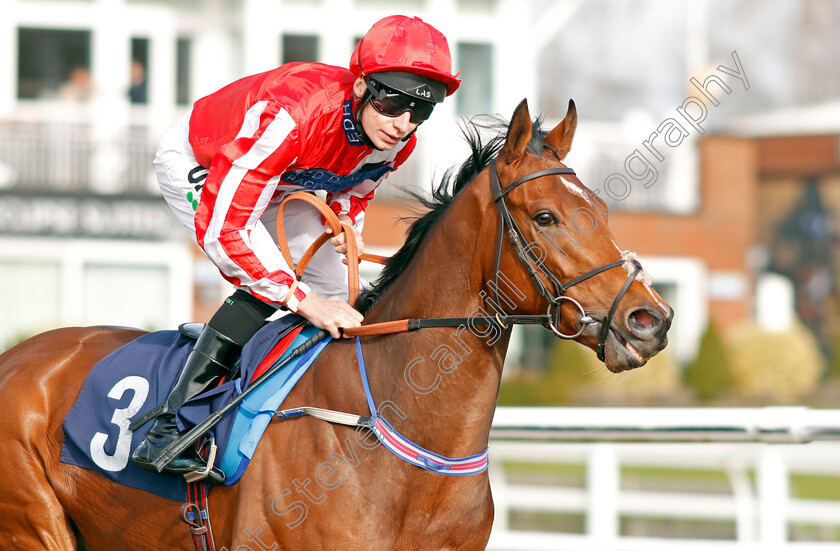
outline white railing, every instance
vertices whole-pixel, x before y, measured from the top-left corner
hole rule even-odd
[[[16,112],[0,120],[0,190],[7,189],[29,193],[123,193],[131,195],[146,194],[153,189],[153,160],[160,134],[141,117],[116,125],[111,133],[102,136],[92,117],[92,105],[80,105],[74,110],[49,101],[24,102]]]
[[[840,411],[792,408],[498,408],[491,435],[491,482],[497,514],[488,549],[493,550],[670,551],[689,550],[840,550],[840,494],[834,499],[804,499],[791,496],[792,476],[823,477],[840,485]],[[716,473],[724,483],[692,485],[666,478],[669,473]],[[659,478],[656,488],[634,487],[633,470],[643,469]],[[579,469],[579,480],[552,483],[551,468]],[[530,467],[548,471],[541,481],[539,475],[526,482],[517,479],[517,472]],[[580,531],[564,531],[556,518],[582,518]],[[538,529],[520,529],[521,517],[542,519]],[[713,527],[698,536],[703,526]]]

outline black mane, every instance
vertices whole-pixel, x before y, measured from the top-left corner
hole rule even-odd
[[[404,244],[391,258],[372,287],[362,292],[354,306],[365,315],[406,268],[417,251],[429,231],[451,204],[457,195],[480,173],[487,168],[504,144],[509,122],[499,117],[492,117],[480,121],[470,120],[462,127],[462,132],[471,150],[469,157],[459,166],[454,166],[445,171],[439,183],[432,191],[430,199],[411,191],[407,192],[427,211],[420,215],[408,219],[412,221]],[[541,129],[541,120],[537,119],[533,124],[533,135],[528,147],[528,151],[538,155],[542,152],[544,133]],[[481,135],[482,130],[494,132],[492,137],[484,144]]]

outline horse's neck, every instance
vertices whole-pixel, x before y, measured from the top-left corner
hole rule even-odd
[[[369,378],[376,403],[390,402],[381,412],[401,433],[434,452],[451,457],[480,453],[486,445],[497,397],[502,367],[510,333],[495,326],[477,326],[467,323],[459,327],[426,329],[362,342]],[[487,309],[480,293],[484,276],[481,268],[486,263],[476,237],[479,227],[463,223],[463,219],[480,220],[478,213],[466,219],[471,199],[464,205],[453,205],[429,234],[404,273],[383,296],[365,321],[370,322],[407,318],[455,317],[467,318],[473,315],[486,315],[479,308]]]

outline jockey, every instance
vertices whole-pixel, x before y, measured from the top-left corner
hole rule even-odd
[[[342,222],[354,226],[361,254],[364,212],[378,185],[404,162],[415,148],[417,127],[431,115],[434,106],[456,90],[461,82],[451,72],[451,57],[445,36],[419,18],[391,15],[375,23],[355,47],[348,69],[316,63],[288,63],[268,72],[245,77],[197,101],[181,121],[164,135],[154,162],[163,197],[207,256],[236,288],[206,325],[145,441],[133,452],[133,460],[147,469],[179,435],[174,416],[180,405],[218,381],[229,369],[245,344],[278,308],[290,309],[339,339],[341,328],[359,327],[363,316],[347,303],[347,267],[341,262],[348,249],[344,233],[330,239],[337,254],[323,248],[316,253],[299,280],[277,247],[276,221],[278,206],[285,195],[297,191],[326,191],[326,201]],[[293,201],[285,207],[284,218],[290,251],[296,262],[325,228],[321,214],[303,201]],[[194,454],[174,459],[164,470],[183,473],[203,468],[203,462]]]

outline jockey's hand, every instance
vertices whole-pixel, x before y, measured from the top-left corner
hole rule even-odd
[[[336,236],[333,236],[330,240],[331,244],[334,246],[337,253],[345,255],[345,258],[341,260],[345,264],[347,264],[346,256],[348,249],[346,236],[344,232],[343,232]],[[361,233],[354,227],[352,221],[348,215],[340,215],[338,218],[341,223],[353,227],[356,236],[357,252],[360,256],[364,251],[364,244]],[[332,233],[332,229],[327,226],[324,230],[328,233]]]
[[[298,313],[304,317],[311,323],[317,327],[329,331],[333,338],[338,338],[342,336],[339,328],[348,328],[360,326],[363,320],[363,316],[345,301],[336,301],[324,299],[317,295],[314,291],[310,291],[304,299],[298,304]]]

